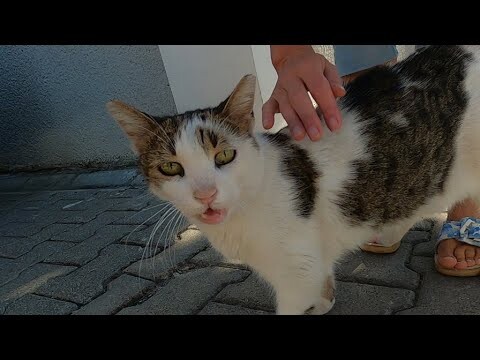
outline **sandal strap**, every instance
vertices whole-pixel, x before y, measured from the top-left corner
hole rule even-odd
[[[467,243],[476,247],[480,247],[480,219],[475,218],[471,217],[466,217],[459,221],[451,221],[445,222],[443,226],[439,237],[437,242],[437,246],[441,241],[448,239],[455,239],[461,242]]]

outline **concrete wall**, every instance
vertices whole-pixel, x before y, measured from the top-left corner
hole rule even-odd
[[[0,46],[0,170],[48,168],[61,167],[106,167],[132,164],[134,159],[126,138],[105,110],[105,103],[112,98],[118,98],[156,115],[176,114],[176,109],[158,46],[76,46]]]

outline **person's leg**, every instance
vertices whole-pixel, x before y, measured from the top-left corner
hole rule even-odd
[[[395,45],[334,45],[335,65],[340,76],[347,82],[351,80],[365,71],[379,65],[387,63],[391,61],[396,61],[398,54],[397,49]]]
[[[480,264],[480,248],[475,246],[471,245],[452,239],[443,240],[438,246],[437,251],[438,256],[437,260],[440,267],[447,269],[454,269],[463,270]],[[453,206],[449,211],[447,221],[457,221],[467,217],[480,218],[480,207],[471,199],[467,199]]]

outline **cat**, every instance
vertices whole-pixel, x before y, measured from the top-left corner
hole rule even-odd
[[[480,46],[426,46],[398,64],[373,68],[346,86],[346,95],[338,101],[344,122],[340,131],[326,133],[320,141],[293,141],[286,127],[276,133],[253,133],[254,118],[253,113],[256,79],[252,74],[243,77],[228,98],[216,107],[161,118],[151,116],[117,100],[107,103],[107,109],[130,139],[151,192],[161,199],[170,202],[206,235],[214,248],[228,258],[242,260],[271,285],[275,294],[277,314],[326,314],[335,302],[334,266],[344,254],[355,250],[380,233],[381,244],[390,245],[398,242],[417,221],[438,212],[467,197],[480,198]]]

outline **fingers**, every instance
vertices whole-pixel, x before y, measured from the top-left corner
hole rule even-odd
[[[337,106],[336,100],[329,82],[325,76],[320,73],[303,79],[304,80],[309,90],[324,116],[327,127],[332,131],[340,129],[342,122],[340,112]]]
[[[305,129],[300,119],[295,111],[292,107],[285,93],[284,95],[277,94],[279,101],[278,100],[280,111],[284,118],[287,123],[293,138],[298,141],[302,140],[305,136]]]
[[[325,69],[324,74],[326,78],[329,82],[333,93],[335,97],[342,97],[346,94],[346,90],[343,86],[343,82],[340,76],[339,75],[336,67],[328,62],[326,62],[326,65]]]
[[[262,119],[263,127],[268,130],[272,128],[274,124],[274,118],[275,114],[279,112],[279,107],[278,103],[275,99],[275,98],[272,97],[263,105],[262,110]]]
[[[332,131],[340,129],[342,122],[341,115],[337,105],[336,98],[346,94],[335,66],[329,63],[323,56],[316,54],[311,50],[298,53],[292,53],[276,68],[278,75],[277,83],[270,99],[265,104],[262,111],[263,125],[266,129],[270,129],[274,123],[274,114],[280,111],[287,122],[293,137],[297,140],[303,139],[306,132],[312,141],[320,140],[323,132],[321,120],[311,101],[309,92],[317,104],[319,113],[323,114],[327,127]]]
[[[270,99],[262,106],[262,121],[265,129],[271,129],[274,124],[274,117],[276,113],[281,112],[288,126],[293,138],[299,141],[305,137],[305,129],[297,114],[290,104],[285,93],[280,92],[276,88]],[[275,96],[279,99],[278,102]]]
[[[315,141],[320,139],[322,135],[322,128],[320,120],[311,101],[306,88],[300,80],[294,79],[290,85],[288,96],[291,105],[299,117],[311,140]]]

